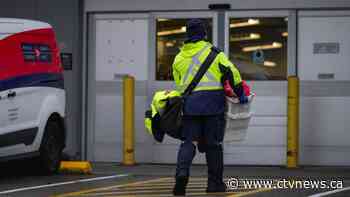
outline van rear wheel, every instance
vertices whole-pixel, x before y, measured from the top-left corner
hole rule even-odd
[[[59,167],[62,155],[63,146],[63,142],[59,141],[63,138],[60,138],[60,127],[58,122],[56,121],[51,121],[49,120],[45,128],[45,130],[40,149],[40,155],[39,159],[40,165],[40,171],[46,174],[53,174],[58,172]]]

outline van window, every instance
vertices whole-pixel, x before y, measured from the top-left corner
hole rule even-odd
[[[36,59],[35,51],[34,47],[35,48],[33,44],[22,44],[22,50],[24,58],[24,61],[29,62],[34,62]]]
[[[51,63],[52,61],[52,51],[50,48],[50,46],[43,44],[24,43],[22,45],[22,50],[25,63],[26,62],[34,62],[47,63]]]
[[[40,52],[39,59],[40,62],[49,63],[51,62],[52,54],[52,52],[49,46],[47,45],[39,45],[38,47]]]

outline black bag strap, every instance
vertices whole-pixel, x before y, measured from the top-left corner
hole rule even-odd
[[[219,54],[219,50],[215,47],[211,47],[211,50],[209,54],[205,60],[202,64],[194,77],[191,82],[185,90],[183,94],[181,94],[185,97],[191,94],[202,78],[209,68],[212,63],[215,59],[218,54]]]

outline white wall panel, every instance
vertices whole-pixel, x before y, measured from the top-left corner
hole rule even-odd
[[[250,122],[249,126],[254,127],[263,127],[272,126],[279,127],[283,127],[287,125],[287,118],[285,114],[282,116],[258,116],[256,115],[252,117]]]
[[[350,80],[350,69],[349,65],[350,57],[350,40],[348,36],[350,29],[350,12],[342,11],[307,11],[300,12],[298,34],[298,63],[299,75],[301,80],[300,87],[301,92],[300,105],[300,163],[303,165],[349,165],[350,161],[349,157],[350,151],[349,141],[350,137],[350,125],[349,121],[350,109],[350,98],[348,93]],[[314,43],[339,43],[339,50],[335,53],[331,53],[325,48],[321,54],[314,53]],[[318,73],[334,73],[334,79],[319,79]]]
[[[122,15],[118,14],[94,15],[94,44],[90,46],[96,46],[94,52],[94,64],[90,65],[96,68],[90,69],[94,87],[94,91],[93,95],[95,98],[94,103],[94,127],[91,131],[92,137],[88,140],[94,143],[88,150],[93,151],[92,161],[99,161],[122,162],[123,122],[123,105],[122,101],[123,89],[121,76],[124,74],[129,74],[135,77],[135,157],[138,162],[150,162],[152,158],[152,149],[151,136],[146,133],[144,126],[144,114],[146,107],[147,94],[148,56],[148,22],[147,15],[132,15],[128,14]]]
[[[96,69],[96,81],[105,81],[114,80],[116,74],[130,74],[138,80],[147,80],[147,69],[148,55],[147,51],[148,47],[148,23],[147,19],[101,19],[96,21],[96,64],[98,69]]]
[[[96,115],[94,135],[94,161],[111,161],[120,162],[122,158],[122,115],[121,117],[122,97],[115,95],[96,95]]]
[[[336,17],[301,17],[299,20],[299,38],[300,42],[299,53],[299,75],[301,80],[319,80],[318,75],[321,74],[334,74],[334,80],[350,80],[350,69],[349,65],[350,59],[350,41],[349,37],[350,27],[350,17],[343,17],[340,16]],[[314,52],[314,43],[335,43],[339,44],[339,53],[329,53],[319,54]]]
[[[254,99],[254,100],[251,107],[252,112],[257,116],[285,116],[287,111],[287,101],[286,97],[282,97],[274,96],[275,97],[269,96],[261,96],[257,95]]]
[[[123,127],[122,106],[122,96],[115,94],[107,95],[96,95],[96,114],[94,136],[94,161],[105,161],[121,162],[122,158]],[[150,141],[151,136],[146,132],[143,124],[144,118],[144,108],[146,100],[146,96],[135,96],[135,143],[136,149],[135,155],[138,162],[150,162],[151,158],[149,153],[152,148]]]
[[[349,142],[350,136],[350,125],[349,121],[350,109],[346,106],[350,106],[350,97],[305,97],[301,99],[300,110],[301,117],[300,124],[301,129],[302,133],[301,138],[301,144],[304,146],[350,146]]]
[[[255,146],[251,147],[231,147],[229,148],[225,147],[224,152],[225,152],[224,157],[224,162],[225,164],[229,164],[246,165],[244,164],[253,165],[285,165],[286,161],[286,149],[285,147],[263,146],[262,147],[258,146]]]
[[[246,147],[255,146],[263,146],[261,147],[268,146],[266,147],[275,146],[282,146],[286,145],[286,125],[283,126],[274,126],[258,127],[250,126],[247,132],[247,135],[246,140],[239,142],[227,142],[226,141],[225,146],[229,147],[230,146],[238,146],[243,147],[248,146]],[[225,134],[229,136],[229,133]]]
[[[345,147],[332,147],[316,146],[314,147],[303,147],[301,152],[300,155],[300,163],[303,165],[319,165],[340,166],[349,166],[350,162],[350,157],[348,156],[350,153],[350,148],[349,146]]]

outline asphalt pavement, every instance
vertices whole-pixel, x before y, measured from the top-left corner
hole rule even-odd
[[[159,197],[172,196],[171,191],[174,184],[175,165],[166,165],[144,164],[132,166],[123,166],[117,163],[93,163],[93,174],[89,175],[65,174],[61,174],[50,176],[41,175],[31,168],[31,164],[24,161],[14,163],[0,164],[0,196],[21,197],[38,197],[53,196],[57,197],[88,196],[138,197]],[[301,167],[297,169],[286,169],[285,167],[267,166],[225,166],[225,182],[231,187],[226,193],[219,193],[209,194],[205,193],[207,169],[205,165],[194,165],[191,169],[191,176],[187,190],[187,196],[250,196],[254,197],[281,196],[288,197],[317,195],[320,197],[324,195],[333,197],[350,196],[350,167]],[[324,186],[321,188],[316,188],[316,182],[318,187]],[[324,185],[320,185],[322,180]]]

